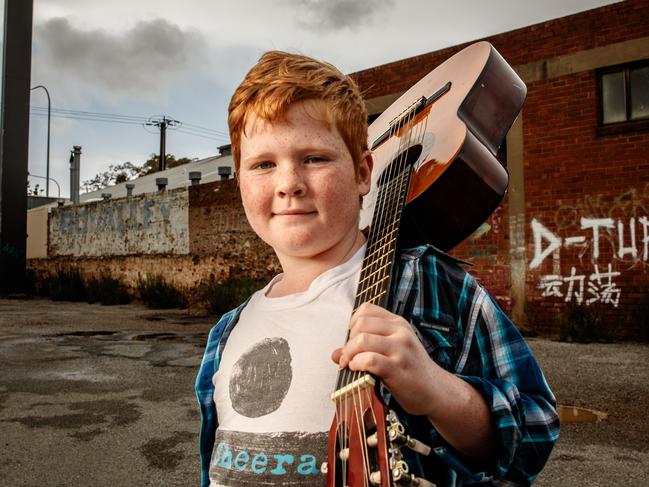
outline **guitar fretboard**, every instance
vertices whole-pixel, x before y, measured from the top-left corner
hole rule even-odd
[[[367,240],[367,249],[362,265],[358,287],[354,305],[354,312],[362,303],[369,302],[384,307],[388,305],[390,278],[394,262],[398,233],[402,210],[405,204],[412,168],[403,161],[392,168],[395,174],[388,178],[379,190],[371,227]],[[338,373],[336,389],[338,391],[359,380],[366,372],[355,372],[343,367]]]

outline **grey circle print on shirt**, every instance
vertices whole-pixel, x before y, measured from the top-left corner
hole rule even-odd
[[[257,418],[268,414],[278,409],[288,392],[292,379],[292,374],[290,348],[287,341],[282,338],[266,338],[241,355],[233,367],[229,385],[229,390],[232,407],[237,413],[250,418]]]

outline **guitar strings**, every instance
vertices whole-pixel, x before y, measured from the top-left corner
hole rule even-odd
[[[390,233],[396,233],[402,205],[400,200],[404,198],[404,192],[408,189],[404,187],[407,177],[406,167],[407,159],[407,152],[405,148],[410,146],[412,131],[411,127],[413,112],[411,112],[405,122],[401,127],[406,127],[408,136],[400,138],[398,157],[390,167],[385,190],[381,192],[389,203],[380,205],[379,210],[380,225],[376,221],[374,227],[377,233],[382,230],[385,234],[380,238],[371,239],[373,247],[370,252],[371,265],[368,271],[368,280],[371,284],[364,286],[362,294],[370,294],[374,291],[379,290],[381,285],[389,278],[389,270],[391,266],[392,252],[380,252],[381,248],[391,247],[394,242],[390,237]],[[363,454],[366,471],[366,475],[363,476],[365,485],[367,485],[371,469],[367,444],[363,440],[361,447]],[[368,399],[370,412],[377,429],[383,424],[383,418],[377,418],[372,401]],[[367,438],[367,433],[365,429],[364,418],[358,416],[358,421],[363,423],[362,428],[363,438]],[[371,398],[370,392],[366,388],[365,393],[365,398]],[[362,408],[357,408],[357,415],[362,412]],[[360,301],[365,301],[361,297]]]
[[[365,258],[360,283],[369,282],[357,296],[354,312],[362,302],[379,300],[387,291],[381,287],[389,277],[390,272],[385,272],[391,267],[390,252],[381,251],[394,244],[401,212],[405,198],[404,178],[408,180],[408,173],[405,169],[408,157],[406,146],[411,147],[413,133],[412,126],[415,109],[412,109],[402,121],[391,126],[390,138],[396,134],[399,128],[406,128],[407,135],[400,138],[397,155],[392,164],[388,166],[388,173],[384,183],[386,187],[379,192],[375,208],[376,215],[368,236],[369,244]],[[367,444],[363,440],[366,436],[361,390],[355,389],[352,393],[356,421],[360,437],[360,446],[367,474],[363,476],[365,485],[368,485],[368,480],[371,469]],[[340,421],[340,415],[350,420],[348,408],[350,402],[344,398],[337,402],[336,415],[337,433],[341,449],[347,448],[348,455],[352,455],[349,449],[349,430],[345,431]],[[361,371],[354,372],[346,367],[339,376],[337,388],[360,379],[366,373]],[[369,408],[378,430],[384,419],[377,420],[369,390],[364,388],[365,396],[368,400]],[[347,459],[341,458],[343,479],[347,479]],[[341,402],[345,403],[346,415],[341,412]],[[374,293],[374,297],[367,299],[365,295],[370,295]],[[337,463],[334,460],[334,477]],[[376,236],[382,229],[383,235]]]
[[[383,189],[378,195],[374,212],[378,212],[374,218],[374,225],[371,226],[368,238],[370,243],[366,252],[365,260],[367,265],[364,266],[365,274],[362,279],[368,283],[361,287],[364,289],[357,295],[356,299],[355,308],[357,309],[363,301],[367,301],[366,295],[372,288],[374,283],[375,269],[376,264],[375,259],[375,253],[373,247],[377,246],[375,242],[382,240],[376,236],[383,227],[381,221],[384,217],[384,211],[387,194]],[[358,431],[362,433],[359,437],[360,446],[360,452],[362,456],[364,471],[361,476],[364,485],[368,485],[368,481],[370,473],[371,467],[369,459],[369,453],[363,440],[366,436],[362,407],[360,407],[361,399],[361,391],[356,389],[353,393],[353,397],[356,421],[358,427]],[[357,371],[351,373],[352,380],[358,380],[363,372]],[[375,414],[372,409],[371,413],[374,418]],[[367,392],[363,395],[367,396]]]

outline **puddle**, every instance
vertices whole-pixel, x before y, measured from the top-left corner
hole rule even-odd
[[[580,407],[563,405],[559,405],[557,409],[561,424],[574,423],[597,423],[606,419],[609,413]]]

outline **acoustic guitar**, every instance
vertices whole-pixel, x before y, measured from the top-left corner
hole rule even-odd
[[[375,162],[371,193],[364,198],[364,208],[361,213],[361,228],[369,227],[367,247],[354,306],[354,311],[365,301],[385,307],[389,305],[390,278],[397,248],[430,243],[445,251],[451,249],[477,229],[497,207],[506,192],[508,181],[507,172],[496,158],[497,151],[520,110],[526,94],[526,86],[490,43],[479,42],[464,49],[443,63],[418,82],[376,119],[369,129],[369,139]],[[386,407],[379,393],[379,379],[366,372],[355,372],[345,368],[339,371],[332,398],[337,409],[328,436],[328,458],[321,468],[327,475],[327,487],[408,486],[432,487],[432,481],[415,477],[404,460],[403,449],[408,448],[423,456],[430,455],[432,449],[408,434],[395,412]]]

